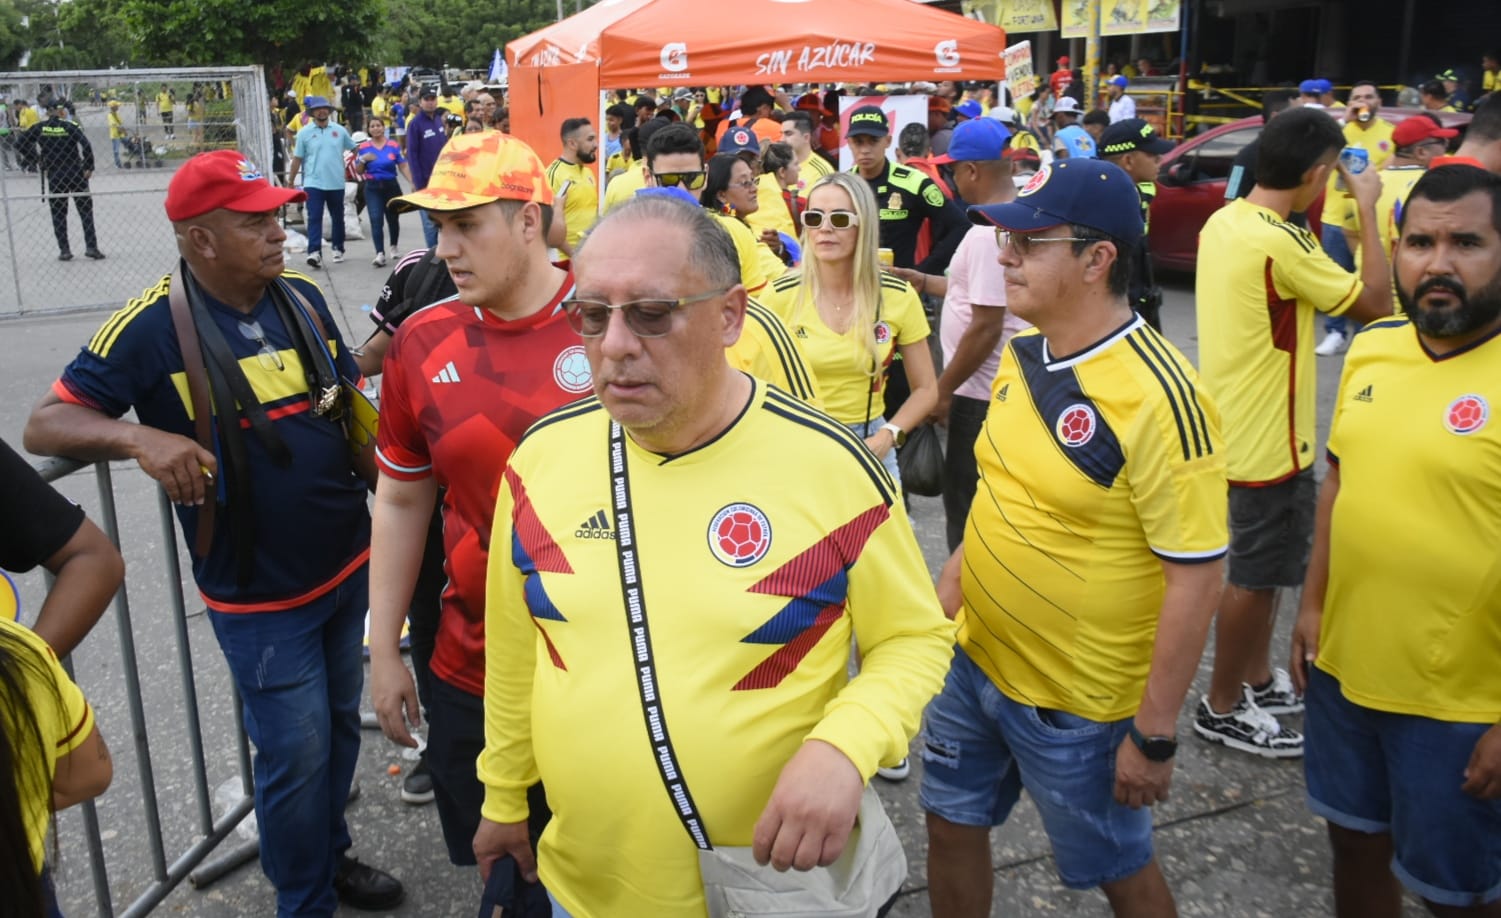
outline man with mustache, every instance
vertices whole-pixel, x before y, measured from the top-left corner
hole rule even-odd
[[[1401,909],[1401,886],[1420,896],[1435,915],[1501,915],[1501,783],[1501,599],[1494,546],[1501,535],[1501,425],[1490,423],[1489,406],[1501,392],[1501,178],[1467,164],[1431,169],[1413,188],[1404,210],[1394,264],[1397,292],[1407,317],[1374,323],[1356,339],[1346,360],[1328,443],[1329,466],[1318,502],[1316,538],[1293,640],[1290,669],[1307,699],[1306,777],[1310,809],[1327,820],[1334,860],[1335,913],[1340,916],[1396,915]]]
[[[1369,321],[1390,315],[1389,277],[1373,208],[1382,186],[1375,168],[1353,176],[1339,167],[1360,211],[1362,274],[1350,275],[1329,257],[1310,233],[1288,222],[1289,213],[1304,212],[1317,199],[1346,141],[1338,126],[1322,109],[1300,108],[1273,117],[1262,132],[1255,190],[1214,213],[1201,232],[1196,291],[1202,383],[1220,407],[1227,450],[1231,539],[1227,586],[1219,606],[1212,682],[1195,715],[1195,733],[1235,749],[1266,757],[1296,757],[1302,754],[1302,736],[1278,723],[1273,715],[1299,713],[1303,704],[1284,670],[1271,668],[1269,648],[1275,617],[1277,588],[1301,585],[1313,526],[1316,370],[1314,356],[1314,312]]]
[[[597,158],[598,144],[597,132],[587,118],[572,118],[564,121],[561,129],[562,153],[547,167],[547,180],[557,201],[557,210],[566,228],[566,241],[559,247],[565,256],[571,257],[584,233],[593,223],[598,213],[598,197],[595,176],[591,166]]]

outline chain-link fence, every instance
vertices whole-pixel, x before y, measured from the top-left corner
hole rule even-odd
[[[0,316],[125,303],[169,270],[176,257],[176,245],[162,209],[167,186],[180,163],[196,152],[235,147],[269,174],[272,169],[273,130],[262,68],[252,67],[0,73],[0,91],[7,107],[0,124],[0,186],[0,262],[9,262],[10,279],[0,278]]]

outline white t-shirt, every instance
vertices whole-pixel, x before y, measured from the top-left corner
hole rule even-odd
[[[1111,124],[1136,117],[1136,108],[1134,100],[1128,95],[1123,93],[1119,98],[1110,103],[1108,111]]]
[[[972,304],[978,303],[983,306],[1005,307],[1006,301],[1003,267],[997,262],[1000,252],[993,227],[975,226],[970,228],[956,250],[949,267],[948,287],[943,306],[940,333],[945,365],[952,360],[960,341],[972,320]],[[1009,339],[1015,334],[1030,327],[1029,323],[1017,318],[1008,311],[1005,317],[1001,340],[996,348],[973,374],[956,388],[954,395],[985,401],[989,400],[993,380],[998,370],[1001,352]]]

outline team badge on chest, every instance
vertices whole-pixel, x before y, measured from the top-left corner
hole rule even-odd
[[[553,369],[555,383],[563,390],[572,393],[583,393],[591,390],[592,386],[591,372],[583,346],[573,345],[560,352],[555,361]]]
[[[737,568],[750,566],[765,557],[771,544],[772,532],[767,516],[756,506],[744,503],[734,503],[724,507],[714,515],[709,525],[707,534],[710,551],[721,563]]]
[[[1057,437],[1066,447],[1077,448],[1086,445],[1094,436],[1098,425],[1094,410],[1086,404],[1074,404],[1065,409],[1059,416],[1056,426]]]
[[[874,327],[874,336],[878,345],[883,345],[889,342],[892,336],[891,326],[883,320],[876,323]]]
[[[1489,410],[1488,403],[1483,397],[1473,394],[1466,394],[1454,400],[1448,407],[1445,414],[1444,422],[1447,429],[1457,435],[1468,435],[1479,431],[1485,427],[1488,421]]]

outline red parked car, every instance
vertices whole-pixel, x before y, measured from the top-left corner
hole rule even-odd
[[[1150,243],[1156,269],[1190,271],[1195,268],[1199,233],[1209,216],[1225,203],[1224,197],[1232,163],[1237,153],[1258,136],[1264,125],[1259,115],[1218,126],[1187,140],[1163,156],[1157,183],[1157,194],[1151,206]],[[1410,108],[1382,108],[1379,116],[1395,124],[1422,111]],[[1472,118],[1469,113],[1437,113],[1446,126],[1464,129]],[[1318,215],[1322,209],[1322,197],[1309,210],[1310,229],[1318,236],[1320,229]]]

